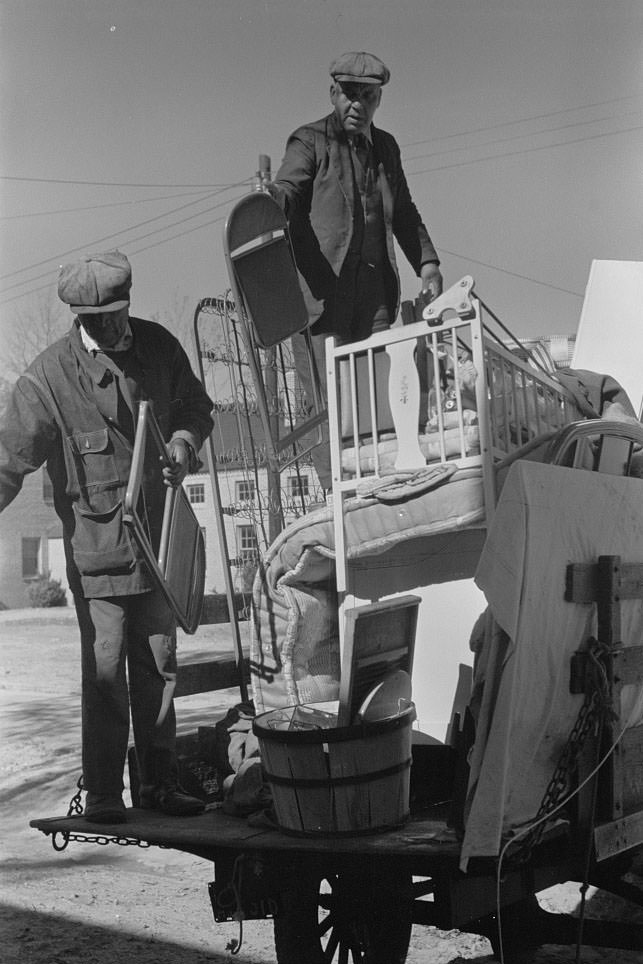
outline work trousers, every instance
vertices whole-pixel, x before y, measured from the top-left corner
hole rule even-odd
[[[334,297],[325,301],[324,310],[311,329],[313,356],[313,366],[316,376],[311,375],[311,368],[306,341],[303,335],[297,334],[291,338],[295,365],[304,396],[310,401],[312,397],[312,377],[317,378],[321,396],[325,404],[327,399],[325,353],[325,340],[332,333],[340,344],[363,340],[374,331],[387,329],[392,322],[386,304],[386,291],[382,266],[374,266],[366,264],[350,252],[340,272]],[[311,457],[322,488],[328,491],[332,486],[328,425],[326,421],[322,425],[322,442],[312,450]]]
[[[156,590],[143,594],[94,599],[74,598],[81,638],[82,692],[82,759],[84,788],[94,794],[119,796],[123,789],[123,776],[130,731],[130,711],[142,790],[155,788],[176,779],[176,756],[175,751],[176,721],[173,702],[177,671],[175,621],[161,593]]]

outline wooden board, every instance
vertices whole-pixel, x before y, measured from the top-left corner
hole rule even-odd
[[[339,726],[347,726],[353,722],[360,707],[368,694],[377,683],[396,670],[400,669],[411,675],[419,604],[421,600],[419,596],[406,595],[396,598],[345,610],[345,638],[342,662],[339,699]]]
[[[298,837],[276,830],[252,826],[247,820],[228,815],[219,809],[187,818],[171,817],[154,811],[127,809],[127,824],[97,826],[80,816],[71,817],[65,816],[31,819],[30,826],[46,834],[69,833],[94,837],[99,829],[103,837],[138,840],[199,854],[207,854],[208,860],[231,848],[270,851],[283,855],[290,852],[328,855],[331,851],[337,854],[407,856],[414,858],[420,871],[423,859],[436,860],[438,865],[445,861],[456,868],[460,847],[456,835],[443,818],[414,818],[402,828],[378,834],[334,838],[331,848],[327,837]]]

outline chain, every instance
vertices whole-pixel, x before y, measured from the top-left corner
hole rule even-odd
[[[53,849],[58,852],[64,851],[70,842],[97,844],[103,846],[112,843],[122,846],[136,846],[142,849],[148,849],[155,845],[162,849],[172,849],[168,846],[160,843],[155,844],[135,838],[119,835],[92,835],[75,833],[68,831],[54,831],[51,835]],[[77,788],[76,792],[72,797],[68,806],[67,817],[82,816],[84,810],[80,793],[84,792],[83,774],[81,773],[76,784]]]
[[[68,807],[67,816],[80,815],[83,813],[83,807],[81,799],[81,794],[84,790],[83,774],[81,773],[77,782],[77,791],[71,799]]]
[[[117,835],[113,836],[101,835],[90,835],[74,833],[67,831],[56,831],[52,833],[52,845],[55,851],[60,851],[64,850],[69,842],[97,844],[103,846],[113,843],[122,846],[134,846],[144,849],[148,849],[153,846],[157,846],[161,849],[172,849],[168,846],[163,844],[155,844],[135,838]],[[57,842],[60,836],[61,842]]]
[[[541,840],[547,823],[546,816],[554,814],[567,794],[569,787],[569,776],[577,772],[580,754],[591,731],[597,729],[600,722],[614,716],[609,700],[609,683],[604,664],[601,657],[609,650],[593,637],[589,639],[588,658],[588,670],[586,678],[586,696],[549,782],[534,820],[533,830],[525,836],[515,856],[521,861],[528,860],[534,848]]]

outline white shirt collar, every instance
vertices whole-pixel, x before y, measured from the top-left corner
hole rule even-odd
[[[95,355],[99,352],[104,352],[108,350],[99,345],[86,331],[81,322],[80,325],[80,332],[83,345],[87,351]],[[128,350],[131,346],[133,341],[133,337],[129,321],[123,334],[119,340],[113,347],[109,348],[109,352],[120,352]]]

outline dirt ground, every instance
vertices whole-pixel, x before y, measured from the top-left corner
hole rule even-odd
[[[108,964],[126,960],[136,964],[275,964],[271,921],[246,922],[241,936],[237,923],[214,924],[206,887],[214,872],[209,862],[167,849],[72,843],[62,852],[55,852],[49,839],[28,826],[31,818],[66,814],[79,775],[80,691],[78,636],[73,613],[62,609],[0,612],[0,723],[3,738],[0,747],[2,846],[3,872],[0,881],[0,935],[3,964]],[[458,932],[415,926],[407,964],[461,964],[466,961],[492,962],[491,946],[485,939]],[[177,701],[179,727],[184,733],[215,720],[239,697],[236,689]],[[183,653],[230,646],[228,626],[211,626],[179,641]],[[643,952],[584,948],[580,959],[587,964],[642,964]],[[538,896],[548,910],[573,911],[579,899],[578,884],[565,884]],[[643,920],[643,913],[590,890],[591,914],[614,917],[625,913]],[[571,964],[575,959],[575,947],[547,946],[538,951],[537,964]],[[229,944],[243,936],[239,952],[233,955]]]

